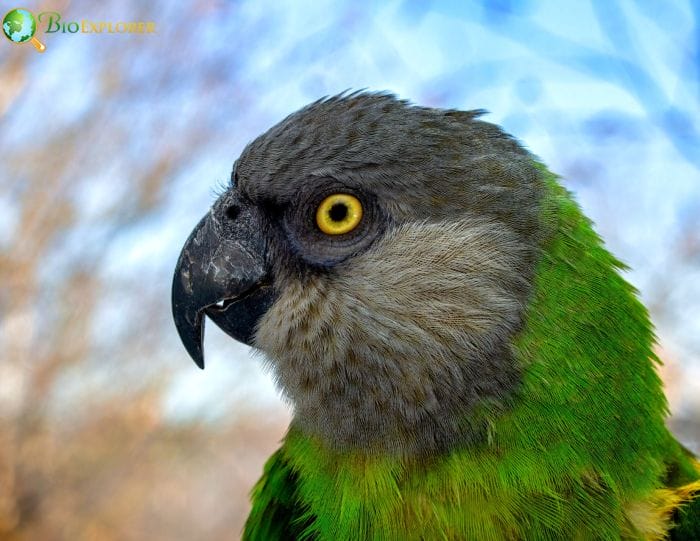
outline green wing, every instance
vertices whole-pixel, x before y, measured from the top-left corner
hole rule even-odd
[[[670,532],[670,541],[696,541],[700,540],[700,494],[696,494],[694,500],[684,505],[677,510],[674,515],[674,521],[676,525]]]
[[[669,540],[674,541],[700,541],[700,488],[691,501],[676,509],[673,516],[674,528],[670,531]],[[691,451],[679,445],[679,451],[671,462],[667,482],[667,486],[676,486],[686,485],[700,478],[700,463]]]
[[[252,509],[245,525],[242,540],[247,541],[313,540],[314,536],[309,531],[314,518],[302,505],[298,496],[297,483],[297,476],[285,460],[281,449],[273,454],[265,465],[263,475],[252,491]]]

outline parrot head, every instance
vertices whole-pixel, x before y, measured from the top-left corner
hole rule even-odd
[[[247,145],[234,165],[230,185],[191,233],[177,262],[172,289],[173,314],[180,337],[195,362],[203,368],[203,336],[206,317],[235,339],[263,352],[284,395],[294,406],[294,426],[334,448],[414,453],[430,452],[484,437],[485,417],[507,409],[523,375],[512,351],[512,340],[523,326],[540,244],[548,231],[542,219],[543,179],[534,157],[497,126],[480,120],[481,111],[467,112],[418,107],[387,94],[353,93],[320,100],[294,113]]]

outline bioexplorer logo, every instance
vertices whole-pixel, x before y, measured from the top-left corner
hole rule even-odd
[[[74,34],[78,33],[89,34],[133,34],[156,33],[156,22],[93,21],[85,19],[78,21],[63,21],[60,12],[40,12],[36,18],[29,10],[22,8],[16,8],[7,12],[3,18],[2,23],[3,34],[13,43],[18,44],[31,43],[38,52],[45,52],[46,46],[35,35],[41,26],[44,34],[60,33],[65,34]]]
[[[34,36],[37,29],[37,25],[33,15],[30,11],[21,8],[17,8],[9,11],[4,17],[2,23],[3,31],[5,35],[11,42],[19,44],[29,41],[39,52],[44,52],[47,47]]]

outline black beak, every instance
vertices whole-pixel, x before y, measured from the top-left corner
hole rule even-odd
[[[202,219],[192,232],[182,250],[175,270],[172,289],[172,309],[176,327],[185,348],[198,366],[204,368],[203,342],[204,334],[204,314],[208,316],[224,331],[238,341],[251,345],[258,321],[274,301],[274,290],[268,281],[269,275],[266,263],[266,245],[262,232],[262,221],[255,207],[235,205],[235,219],[229,218],[231,206],[220,202]],[[228,205],[229,211],[222,210]]]

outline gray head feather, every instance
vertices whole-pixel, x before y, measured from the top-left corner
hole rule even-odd
[[[477,119],[481,113],[416,107],[386,94],[357,93],[320,100],[291,115],[246,146],[234,169],[240,195],[267,209],[270,261],[279,298],[259,323],[254,345],[265,353],[283,391],[295,406],[295,425],[333,448],[418,455],[469,443],[482,436],[489,416],[501,412],[516,389],[520,370],[511,353],[511,341],[522,325],[523,313],[531,287],[538,246],[544,234],[539,221],[543,184],[531,155],[496,126]],[[310,225],[318,195],[330,190],[361,194],[372,208],[364,231],[347,241],[325,238]]]

